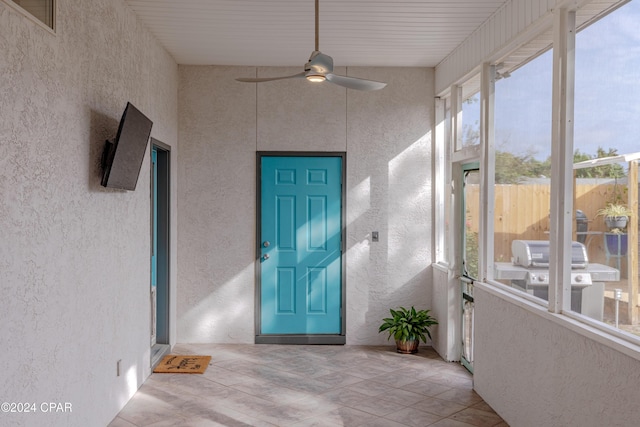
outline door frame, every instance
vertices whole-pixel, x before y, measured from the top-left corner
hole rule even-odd
[[[155,318],[156,328],[156,343],[151,350],[151,364],[152,368],[160,361],[162,357],[170,351],[170,310],[171,304],[170,293],[171,285],[170,281],[171,215],[170,203],[171,191],[171,171],[170,167],[171,147],[155,138],[150,138],[151,143],[150,156],[155,148],[157,154],[157,162],[158,180],[155,184],[158,192],[157,197],[157,223],[154,225],[153,214],[153,205],[151,215],[151,235],[153,240],[154,231],[152,227],[157,227],[156,282],[156,294],[157,306]],[[151,181],[152,193],[154,183],[152,177]],[[153,175],[153,164],[150,171]],[[151,202],[154,203],[153,194]]]
[[[479,178],[481,170],[479,161],[469,161],[461,163],[460,176],[461,189],[460,196],[460,211],[457,216],[462,222],[457,228],[461,230],[460,241],[459,263],[460,269],[458,273],[460,277],[461,297],[461,323],[460,327],[462,340],[461,339],[460,360],[462,365],[473,375],[473,360],[474,342],[475,338],[474,333],[475,329],[474,322],[474,301],[473,292],[474,282],[479,279],[472,277],[467,274],[466,261],[466,228],[465,230],[467,201],[466,194],[466,174],[477,170]],[[465,322],[465,304],[467,303],[471,306],[469,355],[471,360],[468,360],[465,356],[465,342],[466,336],[465,329],[467,326]]]
[[[329,344],[344,345],[346,341],[346,219],[346,171],[347,159],[346,152],[342,152],[266,151],[256,151],[256,231],[255,254],[254,262],[255,266],[255,344]],[[262,157],[341,157],[341,177],[342,181],[341,190],[341,307],[341,334],[320,334],[316,335],[300,334],[292,334],[280,335],[272,334],[264,335],[260,334],[261,328],[261,265],[260,260],[262,255],[261,240],[262,232],[261,228],[262,206],[261,195]]]

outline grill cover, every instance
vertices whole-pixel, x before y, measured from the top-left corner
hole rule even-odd
[[[542,240],[512,240],[512,247],[513,264],[529,268],[549,268],[549,262],[550,242]],[[588,258],[585,245],[579,242],[572,242],[572,260],[571,262],[572,268],[587,268],[588,264]]]

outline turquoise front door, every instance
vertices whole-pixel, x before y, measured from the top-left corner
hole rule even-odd
[[[295,335],[342,334],[341,312],[342,300],[342,252],[341,248],[342,218],[342,157],[262,156],[261,161],[260,271],[260,335]]]

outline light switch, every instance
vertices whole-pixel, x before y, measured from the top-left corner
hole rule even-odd
[[[372,242],[378,242],[379,240],[379,232],[377,231],[372,231]]]

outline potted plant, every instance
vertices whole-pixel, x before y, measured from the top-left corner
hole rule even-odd
[[[409,309],[400,306],[398,310],[390,309],[390,313],[392,317],[383,319],[383,323],[379,326],[379,332],[388,331],[389,335],[388,340],[393,336],[396,342],[397,350],[399,353],[408,354],[417,353],[420,340],[426,343],[426,335],[431,339],[430,327],[439,323],[429,314],[430,310],[416,310],[413,306]]]
[[[622,230],[625,230],[628,220],[633,214],[632,210],[627,207],[626,205],[622,204],[609,203],[606,207],[601,209],[597,211],[597,216],[603,216],[606,226],[611,230],[615,228]]]

